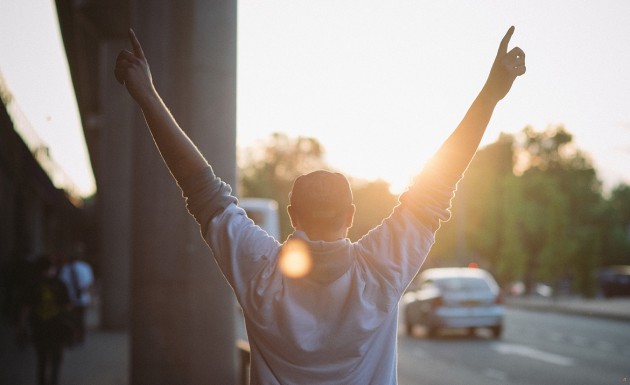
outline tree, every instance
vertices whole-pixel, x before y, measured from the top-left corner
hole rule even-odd
[[[354,203],[356,207],[356,212],[353,226],[349,231],[348,237],[355,241],[364,235],[370,230],[381,223],[383,219],[390,215],[394,207],[398,202],[397,197],[390,192],[390,185],[386,182],[381,180],[373,181],[359,181],[351,178],[353,193]]]
[[[630,265],[630,186],[622,184],[617,186],[613,189],[605,207],[602,212],[603,232],[603,236],[605,237],[603,254],[602,265]]]
[[[293,181],[300,175],[319,169],[331,169],[323,159],[324,148],[316,139],[303,137],[291,138],[284,134],[274,133],[269,139],[249,148],[243,149],[240,154],[239,160],[240,172],[240,195],[244,197],[260,197],[273,199],[278,202],[281,230],[283,239],[291,233],[292,229],[288,215],[285,209],[289,203],[288,195],[292,187]],[[388,183],[382,180],[374,181],[361,181],[349,177],[354,196],[354,202],[357,208],[353,227],[349,230],[349,237],[354,240],[358,239],[388,216],[397,202],[397,197],[390,193]]]
[[[500,282],[512,279],[514,269],[508,268],[504,261],[504,254],[508,253],[511,259],[515,254],[514,247],[519,245],[508,237],[507,231],[511,228],[505,225],[511,223],[508,218],[517,218],[512,213],[516,210],[512,203],[519,200],[509,199],[507,179],[514,178],[513,170],[513,135],[502,134],[497,141],[479,150],[465,173],[465,177],[459,184],[452,205],[452,220],[443,224],[439,232],[428,263],[432,265],[454,265],[462,266],[472,262],[479,264],[497,275]]]
[[[530,252],[526,276],[529,287],[538,279],[552,280],[557,286],[562,279],[573,278],[575,287],[582,293],[589,295],[594,293],[594,280],[593,271],[601,259],[602,241],[600,229],[600,209],[602,205],[601,183],[588,157],[574,146],[571,134],[560,125],[538,133],[530,127],[526,127],[521,134],[520,146],[517,150],[517,159],[516,170],[522,173],[524,191],[528,193],[524,198],[524,205],[529,206],[530,214],[525,216],[537,226],[543,225],[536,216],[540,215],[545,222],[544,227],[549,236],[545,241],[539,253],[534,253],[532,243],[539,244],[532,236],[527,239]],[[540,207],[545,210],[536,212],[532,207]],[[525,236],[533,234],[525,231]]]
[[[539,132],[528,126],[516,135],[502,134],[498,141],[479,150],[459,186],[453,202],[453,220],[443,225],[432,252],[439,261],[430,261],[431,264],[465,265],[469,262],[476,262],[493,272],[501,283],[517,280],[524,280],[528,289],[541,280],[557,284],[570,277],[580,291],[589,295],[594,289],[593,271],[600,262],[606,242],[605,215],[600,183],[588,157],[576,148],[571,134],[560,125]]]
[[[315,170],[328,168],[323,158],[324,149],[316,139],[307,137],[292,138],[283,133],[274,133],[268,140],[261,142],[254,146],[244,149],[239,153],[240,185],[240,195],[244,197],[257,197],[274,199],[278,202],[281,232],[283,239],[291,233],[292,229],[286,208],[289,203],[289,194],[294,180],[300,175]]]
[[[572,136],[562,125],[539,132],[528,126],[516,135],[502,134],[497,141],[479,150],[458,187],[452,206],[453,220],[443,224],[425,266],[461,266],[475,261],[496,275],[501,284],[522,279],[530,290],[537,281],[546,281],[557,286],[571,280],[575,289],[588,296],[595,293],[594,271],[603,264],[630,264],[630,186],[621,185],[614,189],[609,200],[603,198],[601,184],[589,158],[574,145]],[[280,204],[283,235],[287,235],[292,230],[285,209],[293,180],[299,175],[320,168],[327,168],[323,158],[323,147],[313,138],[290,138],[282,134],[274,134],[269,140],[242,153],[241,171],[242,195],[274,198]],[[355,241],[383,220],[397,203],[396,197],[390,193],[388,184],[383,181],[358,181],[351,178],[357,212],[349,237]]]
[[[527,254],[523,274],[526,292],[530,293],[534,287],[535,283],[540,280],[552,280],[561,275],[570,259],[573,250],[576,246],[573,239],[569,238],[569,208],[567,198],[561,189],[560,185],[553,175],[547,172],[532,169],[521,177],[521,189],[522,203],[517,225],[521,232],[521,242]]]
[[[505,198],[505,179],[513,175],[512,171],[513,157],[513,139],[510,135],[502,134],[497,141],[479,150],[467,171],[464,179],[460,184],[454,205],[454,213],[462,215],[466,224],[464,232],[467,251],[493,270],[496,266],[504,240],[503,232],[505,220],[504,216],[508,213],[504,204]]]

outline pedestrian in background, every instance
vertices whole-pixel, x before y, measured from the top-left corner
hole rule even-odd
[[[58,278],[56,269],[49,255],[42,255],[35,263],[35,269],[38,275],[36,281],[27,291],[23,306],[20,327],[20,334],[28,334],[30,340],[35,348],[37,356],[37,379],[39,385],[57,385],[59,379],[63,350],[73,332],[72,325],[67,322],[71,304],[65,284]]]
[[[61,258],[63,262],[59,270],[58,276],[62,282],[66,285],[72,306],[72,310],[75,316],[77,325],[76,333],[74,343],[82,344],[85,340],[86,332],[86,312],[92,301],[91,289],[94,283],[94,275],[91,267],[84,259],[84,247],[79,244],[69,260],[62,253]]]

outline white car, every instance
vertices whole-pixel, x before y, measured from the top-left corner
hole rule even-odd
[[[421,272],[403,298],[405,324],[407,333],[412,336],[415,325],[425,326],[428,336],[435,336],[440,329],[449,328],[467,328],[471,334],[475,333],[476,328],[486,328],[490,329],[494,338],[500,338],[503,330],[504,308],[499,286],[489,272],[479,268],[433,268]]]

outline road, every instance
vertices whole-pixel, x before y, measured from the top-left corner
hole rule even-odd
[[[492,339],[489,334],[478,332],[476,336],[470,337],[461,332],[445,334],[435,339],[427,339],[419,329],[413,338],[402,334],[404,328],[400,328],[398,367],[399,385],[566,385],[585,385],[630,384],[630,323],[580,316],[507,309],[504,336],[499,340]]]

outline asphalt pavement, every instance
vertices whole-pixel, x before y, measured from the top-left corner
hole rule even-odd
[[[129,336],[127,332],[104,331],[99,328],[97,309],[92,309],[88,318],[89,332],[83,345],[66,350],[62,368],[61,385],[129,385],[129,355],[130,347]],[[540,311],[549,311],[612,319],[624,322],[630,322],[630,297],[607,299],[584,299],[576,297],[551,298],[541,297],[508,297],[505,306]],[[0,331],[0,339],[3,346],[0,352],[1,365],[0,374],[0,384],[29,385],[35,383],[35,354],[30,346],[18,347],[11,335],[10,330],[5,327]]]

